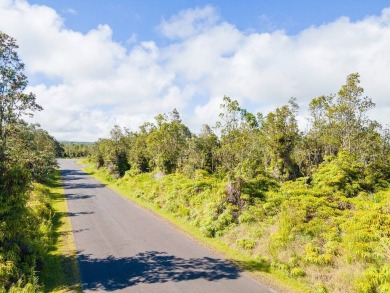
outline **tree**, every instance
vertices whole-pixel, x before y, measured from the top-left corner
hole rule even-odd
[[[133,173],[144,172],[150,171],[150,163],[151,159],[148,155],[147,142],[147,138],[152,130],[156,127],[151,123],[147,122],[139,127],[139,132],[129,132],[127,135],[131,145],[127,150],[127,154]]]
[[[262,171],[262,156],[263,148],[259,141],[260,135],[259,122],[255,115],[240,107],[239,102],[225,96],[221,105],[220,121],[218,121],[216,127],[219,131],[221,135],[219,146],[217,152],[219,164],[219,172],[226,176],[227,182],[225,191],[226,195],[226,201],[242,210],[244,206],[255,194],[248,188],[251,183]],[[260,121],[262,116],[259,114]],[[234,217],[237,217],[237,212]]]
[[[151,161],[150,166],[161,170],[167,173],[172,173],[179,167],[183,166],[185,159],[185,149],[187,142],[191,137],[191,133],[187,126],[182,123],[178,112],[175,109],[170,115],[170,120],[167,115],[157,115],[155,118],[157,124],[155,128],[151,130],[147,138],[147,145],[148,155]]]
[[[359,162],[367,169],[371,164],[378,166],[378,163],[387,161],[386,156],[386,152],[382,150],[382,137],[380,133],[381,125],[375,121],[369,120],[366,112],[376,106],[369,97],[363,96],[364,90],[360,85],[360,77],[358,73],[348,75],[346,82],[341,88],[336,95],[321,96],[312,100],[309,106],[311,128],[304,139],[304,146],[301,148],[300,161],[306,174],[310,175],[313,169],[321,163],[328,156],[336,156],[339,152],[344,151],[354,154]]]
[[[62,157],[75,158],[84,157],[88,155],[90,150],[90,145],[86,143],[85,143],[64,142],[57,146],[56,147],[57,157]]]
[[[14,155],[9,157],[9,163],[15,166],[20,166],[30,173],[31,179],[38,182],[46,182],[50,177],[58,166],[56,159],[56,140],[46,131],[40,128],[35,124],[28,125],[27,123],[18,123],[13,126],[11,134],[8,139],[8,144],[12,146],[12,152]]]
[[[237,101],[225,96],[221,105],[220,121],[218,121],[216,127],[219,131],[221,135],[220,146],[218,153],[222,171],[229,173],[234,177],[240,177],[253,171],[257,171],[257,167],[261,158],[261,149],[255,145],[258,143],[259,133],[258,121],[254,115],[241,107]]]
[[[187,174],[192,174],[195,170],[200,169],[204,170],[210,173],[214,173],[216,171],[217,161],[217,151],[219,147],[219,142],[218,138],[214,133],[209,125],[204,124],[199,135],[193,134],[187,143],[187,147],[185,151],[186,156],[185,157],[184,168]]]
[[[22,119],[25,115],[32,116],[34,111],[38,111],[42,109],[35,101],[35,95],[31,93],[24,93],[28,82],[23,72],[25,66],[20,60],[16,51],[18,47],[15,40],[0,31],[0,223],[0,265],[6,264],[6,273],[2,270],[0,280],[0,291],[10,289],[12,285],[20,281],[23,286],[33,278],[36,270],[36,265],[40,251],[37,247],[37,240],[40,234],[38,225],[31,222],[31,213],[27,204],[30,194],[33,177],[42,178],[46,175],[46,171],[36,164],[50,165],[52,158],[45,146],[47,135],[35,129],[30,129]],[[35,160],[32,165],[28,166],[27,158]],[[40,156],[39,151],[45,152]]]
[[[354,150],[354,143],[362,129],[364,127],[369,123],[366,112],[375,106],[371,99],[363,96],[364,90],[363,88],[359,86],[360,82],[360,76],[357,72],[352,74],[348,75],[346,83],[341,88],[338,93],[337,102],[333,110],[333,114],[337,123],[337,126],[335,135],[341,139],[341,146],[351,152]]]
[[[129,146],[128,141],[121,128],[116,124],[110,133],[111,137],[110,143],[111,142],[110,146],[112,162],[114,165],[116,170],[122,177],[130,167],[128,163],[127,157],[126,150]],[[125,132],[127,131],[125,128]]]
[[[32,116],[34,111],[43,109],[35,102],[35,95],[31,93],[27,94],[24,91],[28,83],[26,75],[23,73],[24,65],[20,60],[16,51],[18,47],[15,40],[11,37],[1,32],[0,33],[0,200],[9,204],[9,199],[14,197],[16,202],[19,197],[24,198],[23,194],[27,193],[29,182],[29,174],[18,164],[12,163],[14,154],[12,144],[8,144],[7,142],[12,133],[18,126],[21,122],[24,115]],[[19,185],[17,189],[15,184]],[[23,199],[22,202],[21,206],[23,206]]]
[[[298,167],[293,158],[293,154],[299,141],[300,136],[296,119],[298,108],[296,101],[293,97],[289,102],[289,105],[285,105],[268,114],[263,122],[261,129],[264,143],[266,148],[265,163],[272,176],[281,181],[293,179],[298,177]]]
[[[23,73],[24,69],[24,65],[19,58],[17,52],[18,46],[13,38],[4,33],[0,32],[0,137],[1,141],[0,148],[0,162],[6,161],[7,139],[10,133],[11,124],[18,123],[23,116],[26,115],[32,116],[34,111],[42,110],[42,107],[37,104],[33,93],[26,94],[24,91],[28,83],[26,75]],[[4,165],[0,169],[0,176],[2,176],[4,169]]]
[[[200,168],[204,169],[210,172],[215,172],[217,163],[217,150],[219,146],[219,142],[218,138],[214,133],[209,125],[205,124],[202,128],[201,132],[198,138],[199,151],[201,155],[202,160],[201,161]]]

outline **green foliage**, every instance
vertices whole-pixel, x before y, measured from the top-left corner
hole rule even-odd
[[[43,268],[43,256],[49,247],[52,210],[42,186],[32,183],[47,181],[52,175],[57,165],[55,158],[58,151],[58,142],[45,131],[34,125],[29,125],[21,119],[26,115],[32,116],[33,112],[43,109],[35,101],[35,95],[24,93],[27,86],[27,78],[23,73],[24,65],[20,60],[16,51],[18,47],[15,40],[0,31],[0,292],[36,292],[39,288],[36,272]]]
[[[362,188],[360,184],[364,176],[362,164],[360,164],[352,154],[345,152],[339,152],[336,158],[328,157],[324,163],[319,165],[318,170],[313,175],[312,185],[319,189],[320,189],[329,194],[338,192],[347,196],[355,196]]]
[[[290,275],[293,277],[304,277],[306,274],[304,270],[298,267],[295,267],[290,270]]]
[[[221,105],[220,121],[217,122],[216,129],[221,134],[219,146],[216,152],[220,164],[218,169],[223,175],[227,174],[232,180],[240,180],[239,178],[249,179],[255,176],[261,172],[262,149],[258,147],[260,140],[260,136],[258,123],[254,115],[248,112],[244,109],[240,107],[237,101],[225,96]]]
[[[0,31],[0,103],[0,162],[2,162],[6,159],[7,145],[7,139],[12,134],[14,125],[20,122],[23,115],[28,115],[32,116],[33,111],[38,111],[42,109],[35,101],[35,95],[32,93],[27,94],[24,92],[28,83],[26,75],[23,73],[24,69],[24,65],[20,60],[17,53],[18,45],[16,44],[16,40]]]
[[[252,186],[261,196],[255,197],[241,208],[226,201],[226,181],[203,170],[197,170],[189,177],[180,173],[165,175],[156,172],[132,175],[128,173],[122,178],[115,180],[116,184],[144,201],[153,203],[161,209],[191,224],[202,232],[204,236],[217,238],[234,248],[255,258],[260,254],[267,259],[271,259],[275,270],[281,271],[287,276],[301,279],[309,283],[317,284],[319,280],[313,269],[320,274],[321,285],[317,289],[322,292],[331,292],[337,285],[340,291],[356,290],[342,283],[346,281],[338,275],[337,268],[354,265],[358,270],[353,276],[351,281],[359,292],[380,292],[378,288],[387,288],[387,281],[374,286],[365,272],[369,267],[374,267],[378,272],[390,262],[388,251],[390,245],[389,216],[390,212],[388,208],[390,190],[381,190],[371,195],[361,193],[350,199],[342,191],[332,186],[337,193],[330,193],[325,189],[318,187],[317,182],[308,183],[307,179],[285,182],[280,185],[262,177]],[[364,286],[375,289],[363,291]],[[322,167],[317,172],[323,173]],[[320,178],[314,173],[314,178]]]
[[[236,245],[242,247],[243,249],[250,250],[254,248],[256,246],[257,242],[256,240],[248,239],[246,238],[236,239]]]
[[[161,114],[155,117],[155,123],[145,123],[134,133],[115,126],[111,133],[111,138],[98,140],[91,149],[90,159],[100,169],[96,172],[136,197],[192,225],[205,236],[218,239],[251,258],[263,260],[262,267],[277,271],[290,278],[298,278],[316,292],[386,292],[389,286],[387,276],[390,241],[390,132],[374,121],[369,120],[365,113],[374,106],[371,100],[363,95],[358,73],[348,75],[346,82],[336,95],[321,96],[312,100],[309,107],[311,121],[305,133],[300,132],[297,125],[298,105],[295,99],[264,116],[260,114],[254,115],[241,107],[237,100],[224,96],[221,106],[221,113],[215,127],[205,125],[198,135],[194,134],[181,122],[179,113],[175,110],[168,114]]]
[[[53,211],[49,201],[47,189],[41,185],[36,184],[33,191],[27,195],[23,205],[19,204],[18,211],[15,206],[8,213],[2,210],[1,213],[4,220],[0,228],[0,241],[1,245],[0,254],[0,288],[9,290],[9,292],[36,292],[31,290],[38,288],[35,271],[43,268],[43,259],[51,243],[51,218],[53,215]],[[25,291],[17,291],[22,289]]]
[[[90,144],[86,143],[65,142],[63,142],[57,147],[59,148],[57,152],[57,157],[66,158],[79,158],[88,156],[90,152]]]
[[[246,210],[243,210],[238,218],[238,222],[241,223],[254,223],[262,221],[266,216],[264,211],[263,209],[259,209],[258,206],[254,205],[249,205],[244,209]]]
[[[219,158],[218,159],[217,151],[219,146],[219,142],[218,138],[214,133],[211,128],[207,125],[203,125],[200,135],[192,135],[188,142],[187,147],[184,151],[184,159],[183,172],[191,176],[197,170],[201,169],[206,171],[213,174],[216,170]]]
[[[380,293],[389,292],[390,286],[390,263],[379,268],[375,267],[370,267],[364,271],[363,275],[356,283],[356,288],[358,292],[376,292]]]
[[[370,210],[372,211],[362,211],[356,212],[354,216],[346,220],[341,226],[342,229],[346,234],[344,238],[345,247],[348,248],[346,255],[348,261],[363,261],[369,263],[381,263],[389,259],[388,251],[390,242],[390,218],[389,213],[383,213],[380,211]]]
[[[43,182],[48,181],[57,167],[56,154],[56,145],[57,141],[44,130],[40,129],[37,125],[28,125],[24,123],[20,123],[12,126],[12,134],[8,138],[8,152],[9,154],[7,160],[14,165],[18,165],[27,170],[30,174],[32,179],[39,182]]]
[[[297,165],[294,161],[293,157],[293,153],[299,139],[298,125],[297,124],[296,118],[298,107],[295,99],[291,99],[288,105],[276,109],[275,111],[268,114],[263,122],[261,127],[263,140],[265,144],[266,158],[265,165],[267,170],[276,178],[282,181],[299,177]]]

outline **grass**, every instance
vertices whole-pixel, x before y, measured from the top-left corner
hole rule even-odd
[[[55,212],[52,221],[53,228],[52,237],[52,244],[45,260],[45,268],[42,274],[42,279],[44,286],[44,292],[82,292],[80,275],[78,268],[76,253],[71,223],[68,213],[67,203],[65,199],[61,178],[60,171],[57,171],[52,181],[47,186],[50,192],[51,203]]]
[[[235,263],[244,271],[262,283],[280,292],[312,292],[312,290],[297,280],[288,277],[282,272],[271,267],[269,263],[260,258],[256,259],[247,256],[240,251],[230,247],[219,238],[211,238],[204,236],[200,230],[191,223],[168,212],[162,209],[154,202],[145,200],[140,197],[138,197],[123,185],[117,185],[115,180],[102,169],[98,170],[94,169],[87,161],[83,160],[78,163],[85,165],[83,170],[113,190],[142,207],[154,213],[170,223],[183,234],[212,250],[224,258],[229,259]]]

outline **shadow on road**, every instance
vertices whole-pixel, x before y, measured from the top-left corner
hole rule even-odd
[[[76,183],[72,184],[65,182],[69,180],[65,177],[63,178],[64,182],[63,185],[65,190],[66,189],[83,189],[85,188],[87,189],[102,188],[106,186],[103,184],[94,184]]]
[[[61,170],[61,175],[64,179],[65,176],[67,180],[76,180],[80,179],[80,177],[85,175],[87,174],[83,172],[78,170]]]
[[[63,181],[63,185],[64,189],[76,189],[87,188],[87,189],[102,188],[106,185],[98,183],[94,184],[77,183],[73,183],[73,181],[80,180],[84,178],[87,174],[81,171],[75,170],[62,170],[61,173]]]
[[[223,279],[237,279],[240,275],[239,269],[229,261],[207,257],[186,259],[170,255],[164,252],[150,251],[136,254],[134,257],[118,258],[111,256],[103,259],[93,258],[88,255],[78,253],[78,258],[81,270],[87,274],[84,278],[83,288],[91,290],[102,289],[109,291],[121,289],[143,283],[164,283],[169,281],[178,282],[199,279],[204,279],[208,281],[213,281]]]
[[[88,195],[72,194],[67,194],[66,197],[67,200],[71,200],[86,199],[91,198],[96,196],[94,195]]]
[[[90,215],[96,213],[92,211],[83,211],[81,212],[68,212],[67,214],[68,216],[73,217],[83,215]]]

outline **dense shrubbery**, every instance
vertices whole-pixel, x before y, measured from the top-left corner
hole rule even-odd
[[[44,182],[48,180],[57,166],[56,155],[58,144],[47,132],[34,125],[29,125],[22,120],[23,115],[32,115],[33,111],[41,110],[40,106],[35,103],[35,97],[32,93],[28,94],[23,93],[27,85],[27,79],[23,72],[24,65],[20,61],[16,52],[17,46],[14,39],[0,32],[0,189],[0,292],[36,292],[38,281],[36,273],[43,265],[43,258],[48,246],[52,212],[45,190],[36,182]]]
[[[268,263],[269,268],[285,272],[290,277],[299,278],[320,292],[388,292],[390,281],[390,143],[388,131],[366,117],[366,112],[374,106],[370,99],[363,96],[358,74],[351,74],[337,95],[323,96],[312,100],[310,107],[311,120],[307,132],[301,133],[298,129],[296,119],[298,108],[295,99],[265,116],[260,114],[254,115],[241,108],[237,102],[225,97],[221,109],[220,120],[214,128],[206,125],[198,135],[192,134],[182,122],[176,110],[168,115],[158,115],[154,124],[148,123],[141,126],[138,132],[123,131],[116,125],[109,139],[102,139],[94,144],[90,158],[101,171],[130,193],[161,208],[193,224],[208,237],[216,237],[257,260]]]

